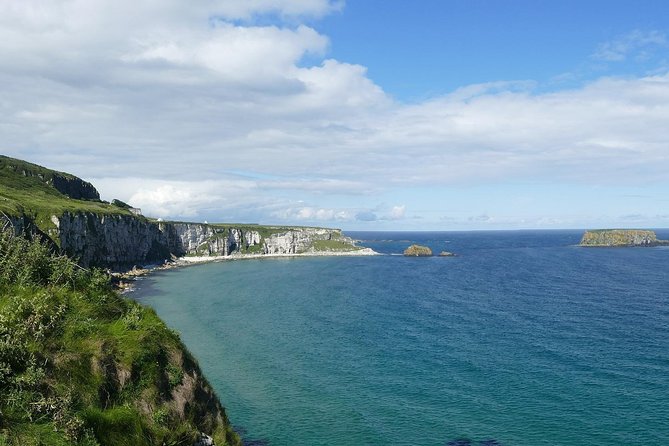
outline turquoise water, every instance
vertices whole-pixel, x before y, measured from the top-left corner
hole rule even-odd
[[[399,256],[272,259],[235,261],[197,266],[157,273],[141,281],[134,297],[155,309],[169,325],[179,331],[221,398],[234,425],[242,432],[248,445],[660,445],[669,439],[669,248],[586,249],[576,247],[581,231],[550,232],[396,233],[351,233],[381,253],[396,254],[413,242],[430,245],[434,251],[449,250],[460,254],[454,258],[406,258]]]

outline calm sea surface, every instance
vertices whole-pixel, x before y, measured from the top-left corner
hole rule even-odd
[[[669,444],[669,248],[577,248],[582,231],[510,232],[348,233],[379,252],[396,255],[413,242],[460,254],[454,258],[406,258],[401,256],[306,258],[229,261],[160,272],[141,280],[133,297],[153,308],[173,328],[179,331],[218,393],[232,421],[250,445],[294,445],[658,445]],[[668,231],[657,231],[662,238],[669,238]]]

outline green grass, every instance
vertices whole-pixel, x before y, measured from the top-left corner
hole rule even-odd
[[[0,445],[83,445],[87,446],[156,445],[190,445],[201,431],[212,433],[218,445],[239,444],[238,436],[233,432],[217,400],[209,398],[184,400],[177,396],[187,381],[195,383],[196,388],[208,390],[194,394],[212,394],[198,366],[174,332],[164,325],[154,311],[122,297],[110,288],[108,277],[101,272],[81,269],[65,257],[52,255],[46,246],[0,231]],[[224,422],[217,421],[216,414],[220,414]]]
[[[362,248],[354,246],[342,240],[333,239],[331,240],[316,240],[312,242],[309,249],[321,252],[321,251],[328,252],[341,252],[356,251],[362,249]]]
[[[97,214],[114,214],[131,215],[128,210],[100,201],[71,199],[46,182],[50,178],[56,175],[72,179],[77,177],[64,173],[58,172],[19,160],[0,156],[0,211],[8,215],[19,216],[25,215],[31,218],[38,227],[45,232],[55,227],[50,219],[52,215],[59,216],[66,212],[89,212]],[[25,170],[31,173],[25,177],[21,172]]]

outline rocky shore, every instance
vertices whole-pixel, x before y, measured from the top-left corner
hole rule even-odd
[[[131,292],[134,288],[134,281],[138,278],[146,275],[152,272],[206,263],[238,260],[284,258],[307,257],[350,256],[371,256],[382,255],[370,248],[359,248],[349,251],[316,251],[300,253],[254,254],[245,254],[239,253],[225,256],[221,255],[207,256],[197,256],[193,255],[189,256],[177,257],[162,264],[143,266],[135,266],[131,269],[124,271],[111,273],[112,279],[116,288],[123,292]]]

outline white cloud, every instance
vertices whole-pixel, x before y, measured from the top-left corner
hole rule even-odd
[[[665,47],[669,44],[666,35],[662,32],[654,30],[648,31],[635,30],[612,41],[602,44],[593,55],[593,59],[609,62],[621,62],[633,55],[644,57],[643,51],[650,48]]]
[[[91,181],[98,188],[103,199],[118,198],[134,206],[142,209],[144,215],[156,217],[167,217],[186,218],[200,216],[212,211],[221,215],[229,214],[241,205],[267,205],[267,202],[259,203],[254,201],[258,186],[254,181],[240,180],[175,181],[154,180],[141,178],[98,178]]]
[[[273,212],[271,216],[282,221],[299,221],[308,222],[331,221],[347,221],[351,220],[351,216],[347,210],[337,209],[322,208],[303,206],[305,207],[295,207]]]
[[[393,220],[400,220],[404,218],[405,218],[406,209],[406,205],[400,205],[398,206],[393,206],[390,212],[390,214],[389,218]]]

